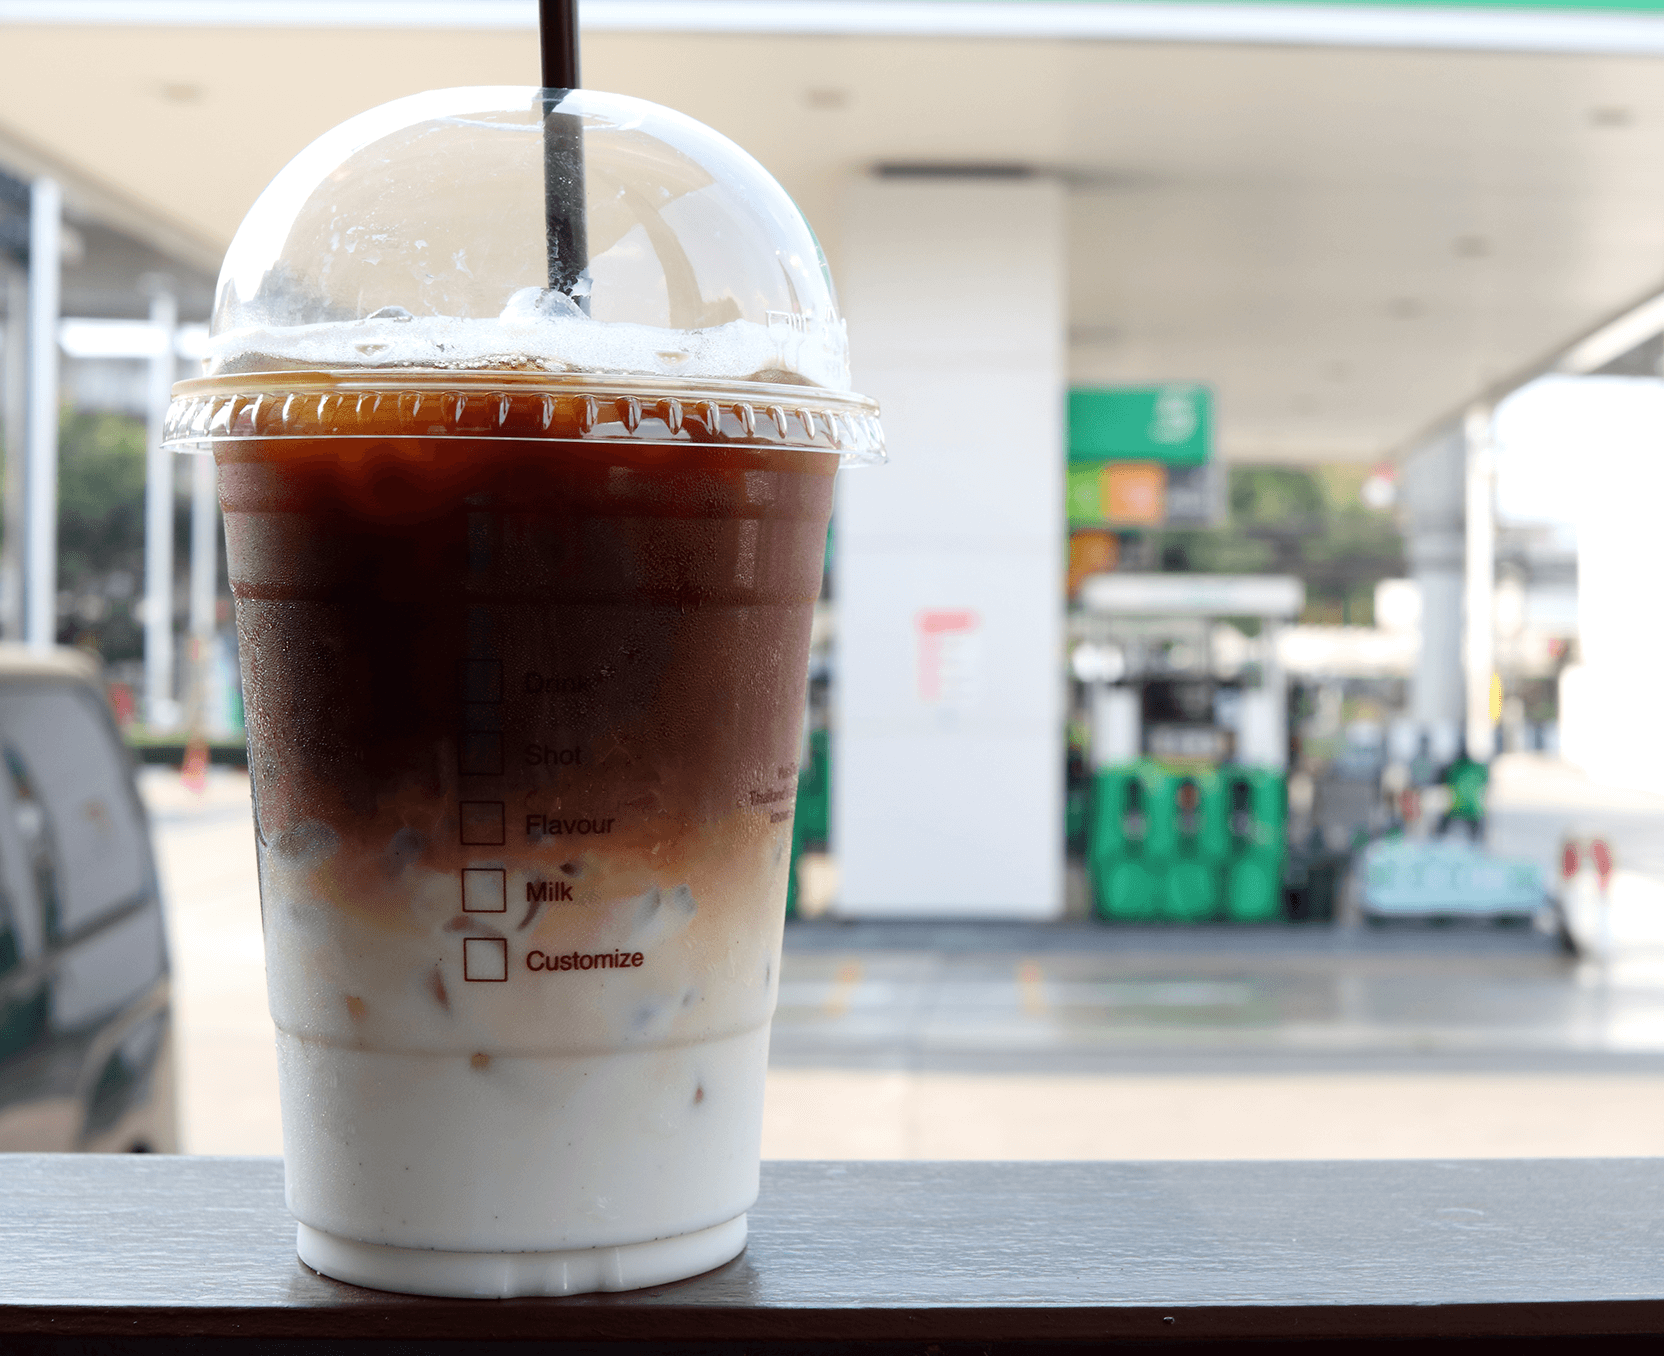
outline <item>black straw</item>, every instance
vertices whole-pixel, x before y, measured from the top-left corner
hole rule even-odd
[[[546,89],[568,90],[580,87],[576,0],[539,0],[539,21],[542,86]]]
[[[579,56],[576,0],[539,0],[539,20],[545,151],[544,174],[548,277],[550,287],[571,296],[587,266],[587,234],[584,210],[585,194],[581,116],[556,111],[566,92],[579,87]],[[587,298],[579,302],[587,310]]]

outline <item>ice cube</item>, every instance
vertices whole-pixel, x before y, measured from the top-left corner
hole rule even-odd
[[[572,297],[556,289],[528,287],[515,292],[509,299],[502,312],[502,319],[523,320],[584,319],[584,313]]]
[[[683,883],[666,892],[654,886],[635,900],[635,915],[631,931],[631,942],[634,949],[647,951],[676,937],[690,924],[697,911],[697,906],[689,886]]]

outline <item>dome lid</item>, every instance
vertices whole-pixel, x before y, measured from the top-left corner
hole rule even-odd
[[[221,270],[206,371],[209,378],[303,370],[390,375],[395,371],[575,374],[820,388],[816,394],[848,392],[847,337],[823,254],[804,216],[773,177],[734,143],[693,119],[646,101],[587,90],[477,87],[432,91],[383,104],[336,127],[301,152],[262,193],[236,234]],[[565,275],[552,264],[545,210],[546,149],[556,136],[581,144],[586,252]]]

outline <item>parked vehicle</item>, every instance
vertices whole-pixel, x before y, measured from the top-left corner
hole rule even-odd
[[[168,964],[160,894],[146,813],[136,790],[132,760],[120,739],[91,659],[67,649],[45,652],[0,644],[0,1151],[172,1152],[177,1146]]]

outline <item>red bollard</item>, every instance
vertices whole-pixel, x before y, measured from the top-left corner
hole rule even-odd
[[[1577,843],[1573,840],[1568,840],[1562,845],[1560,872],[1563,881],[1569,882],[1577,875],[1581,864],[1581,859]]]
[[[1607,891],[1613,871],[1613,862],[1609,848],[1604,839],[1592,839],[1589,848],[1590,856],[1596,870],[1600,889],[1603,894]]]
[[[180,770],[182,783],[193,793],[201,794],[206,786],[209,761],[209,751],[205,740],[198,736],[188,742]]]

